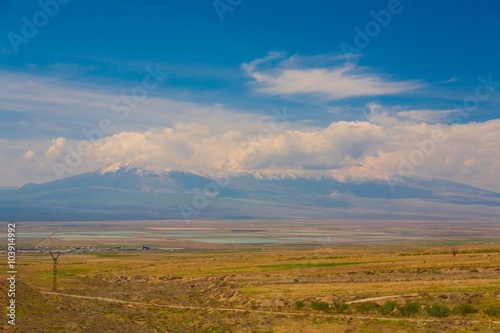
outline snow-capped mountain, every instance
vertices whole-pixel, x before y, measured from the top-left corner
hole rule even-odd
[[[17,189],[0,190],[0,220],[88,220],[115,219],[242,219],[450,219],[493,218],[500,216],[500,194],[452,182],[440,180],[408,178],[388,181],[377,179],[345,179],[341,181],[331,177],[312,177],[289,174],[252,173],[204,175],[188,171],[172,170],[157,172],[127,163],[113,163],[99,170],[43,184],[29,184]]]

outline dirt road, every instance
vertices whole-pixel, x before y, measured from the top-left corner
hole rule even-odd
[[[401,321],[422,322],[449,322],[449,319],[445,319],[441,320],[437,319],[418,318],[394,318],[371,316],[367,316],[332,314],[318,314],[312,313],[290,312],[269,311],[263,310],[242,309],[232,308],[210,307],[185,306],[181,305],[156,304],[152,303],[136,302],[107,298],[60,293],[54,292],[48,292],[42,291],[39,293],[50,295],[75,298],[94,300],[141,306],[150,306],[163,307],[177,309],[212,311],[241,312],[277,315],[282,316],[300,316],[346,318],[350,318],[372,320]],[[401,297],[406,295],[394,295],[392,296],[384,296],[375,298],[359,300],[350,303],[372,300]],[[471,324],[481,322],[477,320],[471,320],[461,319],[462,322],[466,322]],[[492,321],[491,323],[499,325],[500,321]]]

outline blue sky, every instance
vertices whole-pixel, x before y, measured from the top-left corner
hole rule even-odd
[[[163,169],[181,164],[198,169],[224,168],[234,148],[245,141],[256,147],[258,157],[250,161],[244,152],[237,157],[239,171],[325,172],[338,177],[369,177],[404,176],[402,165],[436,127],[445,131],[450,139],[425,156],[425,162],[410,162],[415,176],[444,178],[500,191],[500,184],[492,184],[486,178],[498,161],[498,148],[489,145],[496,139],[500,100],[500,3],[496,1],[432,1],[428,0],[374,1],[228,1],[113,1],[43,0],[39,2],[0,1],[0,78],[3,87],[0,96],[0,163],[4,170],[15,164],[16,170],[0,174],[0,186],[18,186],[31,181],[40,182],[57,178],[53,163],[66,165],[64,176],[91,170],[121,158]],[[131,95],[149,73],[147,68],[159,68],[164,79],[122,119],[110,110],[115,98]],[[113,130],[103,134],[98,145],[76,166],[69,166],[65,160],[70,149],[86,138],[83,130],[92,131],[103,118],[112,120]],[[258,133],[276,118],[276,110],[285,107],[291,115],[284,130],[272,134],[273,145],[262,141]],[[138,154],[133,143],[144,139],[155,148]],[[26,36],[23,26],[38,21],[39,26],[33,36]],[[480,134],[469,140],[470,150],[459,139],[476,132]],[[303,136],[318,136],[310,145],[327,149],[309,148]],[[219,149],[206,155],[207,142]],[[305,158],[318,162],[307,165],[296,162]],[[366,133],[347,129],[351,126],[362,126]],[[161,157],[155,149],[171,153]],[[45,15],[43,6],[54,12]]]

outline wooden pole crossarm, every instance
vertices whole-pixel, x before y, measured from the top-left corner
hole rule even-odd
[[[54,261],[57,260],[60,254],[60,252],[49,252]]]

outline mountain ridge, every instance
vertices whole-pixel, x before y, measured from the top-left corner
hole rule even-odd
[[[379,179],[346,179],[342,181],[330,176],[314,177],[282,173],[277,175],[245,172],[215,177],[183,170],[166,170],[158,173],[145,166],[136,166],[127,162],[111,164],[95,171],[41,184],[28,184],[16,189],[0,190],[0,220],[95,220],[118,219],[254,219],[446,219],[495,218],[500,216],[500,194],[458,183],[442,180],[403,178],[388,181]]]

